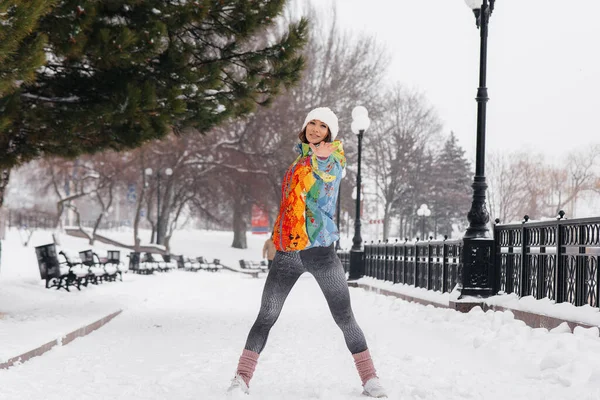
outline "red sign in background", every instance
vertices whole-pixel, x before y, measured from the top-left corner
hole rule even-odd
[[[252,205],[251,229],[252,234],[268,234],[270,230],[269,223],[269,217],[267,213],[263,209],[256,205]]]

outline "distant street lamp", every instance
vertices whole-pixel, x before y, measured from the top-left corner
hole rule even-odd
[[[425,235],[425,218],[430,216],[431,215],[431,211],[426,204],[422,204],[420,208],[417,211],[417,215],[422,218],[421,219],[421,235],[422,240],[425,240],[426,236]]]
[[[485,151],[486,117],[486,106],[489,99],[486,84],[487,70],[487,40],[489,19],[494,8],[494,0],[465,0],[466,4],[473,10],[480,33],[481,40],[480,47],[480,57],[479,86],[476,99],[478,104],[477,121],[476,166],[474,181],[472,185],[473,191],[473,200],[468,216],[469,225],[463,237],[463,294],[488,296],[493,294],[493,285],[494,277],[491,259],[493,252],[493,239],[491,239],[488,227],[489,215],[486,204]]]
[[[156,231],[156,244],[161,244],[160,231],[160,182],[161,174],[158,170],[156,174],[157,186],[157,209],[156,216],[157,214]],[[172,175],[173,172],[171,168],[166,168],[163,172],[167,177]],[[145,173],[149,178],[152,175],[153,171],[151,168],[146,168]],[[154,235],[151,239],[151,243],[155,242],[154,241]]]
[[[351,125],[352,132],[356,134],[358,138],[358,158],[357,169],[356,192],[356,206],[355,229],[351,251],[349,274],[349,280],[353,280],[361,278],[363,274],[363,251],[361,233],[361,214],[360,210],[361,202],[361,163],[362,141],[363,135],[370,125],[370,120],[368,117],[368,112],[366,108],[362,106],[358,106],[353,109],[352,114],[353,121]]]

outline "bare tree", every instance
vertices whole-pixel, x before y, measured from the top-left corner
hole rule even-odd
[[[569,154],[564,165],[548,164],[540,154],[516,153],[508,155],[494,155],[490,157],[489,182],[489,187],[488,191],[492,214],[503,222],[509,221],[520,220],[526,215],[533,219],[556,216],[560,210],[570,209],[569,214],[574,214],[574,205],[583,192],[594,190],[598,177],[598,163],[600,159],[597,147],[593,146],[585,151],[579,151]]]
[[[544,205],[552,215],[557,215],[559,211],[569,207],[571,210],[571,214],[574,214],[574,208],[578,198],[583,192],[594,190],[595,183],[598,176],[598,168],[600,165],[600,146],[595,145],[587,148],[586,150],[573,152],[568,156],[566,168],[552,168],[549,181],[549,188],[550,192]]]
[[[357,100],[367,104],[375,99],[388,62],[388,56],[371,36],[355,36],[341,32],[335,17],[325,21],[313,9],[307,9],[307,13],[312,21],[310,39],[305,49],[306,66],[300,83],[276,98],[269,108],[259,110],[249,117],[215,129],[208,135],[211,139],[202,140],[215,152],[208,155],[202,150],[204,164],[214,166],[221,179],[219,184],[231,209],[232,223],[234,234],[233,247],[245,247],[246,235],[252,204],[264,207],[274,220],[281,194],[281,179],[289,164],[296,156],[292,149],[298,141],[298,134],[304,119],[310,109],[320,106],[329,106],[338,115],[342,129],[338,139],[342,139],[350,124],[350,112]],[[350,142],[346,149],[347,157],[352,158],[354,145]]]
[[[41,170],[46,172],[44,189],[53,193],[57,197],[55,220],[55,227],[59,229],[62,225],[62,217],[65,209],[69,209],[78,214],[78,209],[74,200],[81,199],[89,195],[97,189],[96,182],[98,177],[95,173],[84,167],[79,159],[74,160],[70,160],[59,158],[40,159],[39,166]]]
[[[102,222],[112,209],[116,189],[121,189],[125,186],[123,183],[124,174],[129,166],[133,162],[128,152],[120,153],[109,151],[90,156],[85,156],[79,159],[83,169],[88,175],[97,177],[94,182],[95,186],[90,195],[96,202],[99,207],[92,229],[91,235],[88,235],[90,245],[94,244],[97,232]],[[79,222],[79,229],[85,233],[85,231]]]
[[[512,221],[522,217],[523,205],[527,197],[527,184],[525,170],[523,166],[527,161],[529,155],[525,153],[516,153],[508,154],[493,153],[488,158],[488,193],[487,198],[490,205],[490,212],[493,220],[497,218],[502,222]]]
[[[419,93],[410,91],[398,84],[385,94],[383,102],[384,106],[382,117],[375,122],[365,137],[365,163],[368,173],[376,183],[378,200],[383,204],[383,234],[386,239],[389,235],[391,218],[395,208],[400,209],[410,204],[410,215],[414,214],[417,197],[423,192],[422,186],[427,154],[427,143],[436,138],[441,129],[441,124],[434,110]]]

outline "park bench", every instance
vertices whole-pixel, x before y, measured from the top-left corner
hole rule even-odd
[[[206,270],[207,271],[216,272],[223,268],[222,267],[222,266],[219,259],[213,259],[213,262],[210,262],[203,257],[201,257],[203,256],[197,257],[197,262],[198,261],[200,269]]]
[[[35,247],[36,255],[40,272],[41,279],[45,281],[46,288],[56,287],[57,290],[63,288],[69,292],[69,286],[76,285],[76,276],[70,269],[68,265],[60,263],[56,252],[56,247],[54,243]]]
[[[164,271],[168,271],[172,270],[177,269],[178,265],[176,260],[172,258],[173,257],[169,254],[162,254],[162,261],[163,262],[159,261],[160,266],[163,270]]]
[[[80,251],[79,254],[82,260],[83,264],[88,266],[89,270],[95,277],[94,283],[97,284],[106,281],[116,281],[117,271],[117,267],[111,264],[107,265],[102,263],[98,255],[92,250],[88,249],[89,250]]]
[[[256,261],[246,260],[240,259],[242,260],[239,260],[241,270],[242,269],[256,269],[260,270],[264,272],[267,271],[268,267],[267,263],[263,261]]]
[[[267,272],[268,268],[267,264],[263,261],[258,261],[244,260],[239,260],[240,267],[243,271],[242,272],[246,274],[250,275],[255,278],[258,278],[260,273]]]
[[[176,261],[178,270],[179,269],[184,269],[187,267],[185,266],[186,260],[183,255],[172,255],[172,258]]]
[[[94,281],[94,275],[90,272],[88,267],[84,265],[80,257],[77,252],[66,249],[61,249],[59,252],[59,256],[62,258],[61,265],[66,265],[69,269],[74,275],[75,283],[79,290],[81,285],[88,287],[87,286],[90,281]]]
[[[187,257],[180,256],[183,263],[183,268],[187,271],[197,272],[200,268],[200,264],[197,259],[195,259]]]
[[[114,266],[116,268],[116,272],[122,282],[122,274],[128,272],[128,266],[122,262],[121,263],[120,256],[120,251],[116,250],[107,250],[107,257],[101,261],[103,262],[105,266],[108,265]]]
[[[142,262],[146,264],[147,269],[157,270],[158,271],[162,272],[166,271],[165,265],[163,261],[161,261],[154,257],[155,255],[156,254],[150,252],[146,252],[143,257]]]
[[[125,256],[130,259],[129,260],[129,270],[134,273],[141,273],[139,272],[140,266],[140,253],[138,252],[129,252],[131,253]]]
[[[129,270],[135,273],[140,274],[153,274],[154,270],[154,263],[149,263],[141,260],[141,256],[139,252],[130,252],[129,256]]]

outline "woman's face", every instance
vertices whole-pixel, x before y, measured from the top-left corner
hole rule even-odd
[[[317,144],[323,141],[328,135],[328,126],[324,122],[315,119],[309,122],[306,127],[306,138],[308,142],[313,144]]]

